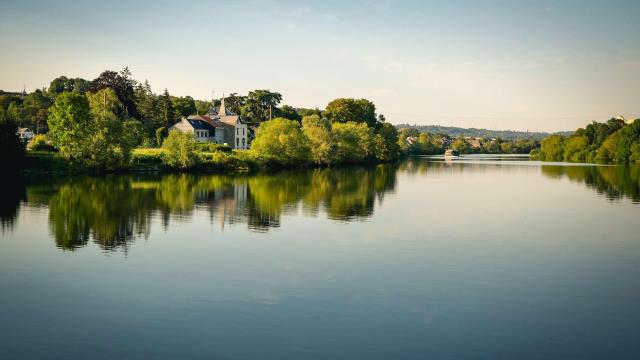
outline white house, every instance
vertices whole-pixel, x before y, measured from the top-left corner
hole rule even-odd
[[[226,109],[223,97],[219,108],[211,107],[209,111],[206,115],[191,115],[170,127],[169,131],[180,130],[178,131],[193,133],[197,142],[213,142],[219,144],[226,144],[232,148],[237,149],[249,149],[249,129],[247,123],[242,120],[240,116]]]
[[[216,126],[202,119],[198,119],[190,117],[188,118],[183,118],[177,123],[170,127],[168,131],[179,131],[193,134],[197,142],[216,142],[216,135],[222,137],[224,131],[221,125]]]
[[[31,140],[34,136],[34,132],[28,128],[19,128],[17,132],[17,135],[19,135],[20,139],[25,143]]]
[[[221,106],[217,109],[212,106],[207,115],[210,118],[215,121],[216,120],[222,123],[224,128],[224,138],[226,143],[233,148],[238,149],[249,149],[249,129],[247,123],[240,118],[240,116],[226,109],[224,96],[221,100]]]

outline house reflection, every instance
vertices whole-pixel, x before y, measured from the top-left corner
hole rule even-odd
[[[282,215],[300,213],[312,216],[324,216],[339,221],[355,221],[369,217],[373,214],[376,199],[381,202],[386,192],[394,189],[396,168],[393,164],[376,166],[334,169],[321,169],[238,176],[173,174],[162,176],[131,176],[83,177],[51,183],[33,183],[26,186],[22,199],[7,203],[2,214],[3,229],[9,230],[19,211],[20,200],[25,207],[42,207],[47,209],[50,233],[60,249],[72,250],[85,246],[92,241],[105,251],[122,250],[126,252],[134,240],[149,237],[152,223],[158,220],[166,229],[174,222],[190,221],[196,212],[205,211],[212,223],[219,225],[222,232],[227,225],[246,224],[249,230],[263,232],[282,225]]]

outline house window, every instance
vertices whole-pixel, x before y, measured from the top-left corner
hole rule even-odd
[[[239,130],[240,129],[236,128],[236,134],[239,134]]]
[[[243,129],[242,134],[245,135],[245,130],[243,127],[242,131]]]
[[[242,146],[244,149],[245,145],[245,140],[246,139],[242,138]]]
[[[236,138],[236,147],[240,146],[239,145],[239,138]]]

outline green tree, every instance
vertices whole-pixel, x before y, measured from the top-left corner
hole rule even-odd
[[[321,110],[317,108],[313,109],[303,108],[298,108],[297,110],[298,114],[303,117],[312,115],[316,115],[320,117],[324,116],[323,115]]]
[[[225,97],[225,106],[227,110],[233,113],[237,114],[241,114],[242,108],[246,103],[248,97],[239,95],[236,93],[232,93]],[[218,103],[214,105],[219,105]]]
[[[94,92],[85,93],[88,100],[91,113],[95,119],[103,122],[112,121],[119,121],[119,114],[124,114],[125,110],[116,93],[112,88],[105,88]]]
[[[364,123],[349,122],[343,123],[338,122],[332,124],[334,138],[336,149],[337,162],[352,163],[360,162],[368,158],[372,153],[372,130]]]
[[[375,105],[367,99],[338,98],[330,102],[327,106],[324,113],[325,117],[332,122],[339,122],[343,123],[348,122],[365,123],[370,127],[376,127],[378,124],[375,111]]]
[[[59,149],[61,155],[74,161],[80,161],[90,156],[91,152],[100,150],[92,148],[93,143],[89,140],[97,130],[90,111],[89,103],[86,97],[77,93],[64,92],[59,95],[50,109],[48,121],[50,131],[49,135],[55,147]]]
[[[21,167],[24,156],[24,145],[17,134],[18,127],[15,121],[8,118],[4,109],[0,108],[0,152],[1,166],[8,171],[14,171],[20,167]]]
[[[24,117],[24,112],[21,103],[15,102],[13,102],[9,104],[9,105],[6,112],[7,116],[11,121],[15,122],[18,126],[23,127]]]
[[[168,135],[167,128],[163,126],[156,129],[155,133],[156,141],[157,146],[162,146],[163,141]]]
[[[48,110],[52,103],[50,98],[44,94],[41,90],[38,89],[32,93],[31,93],[26,96],[23,103],[24,115],[29,121],[29,126],[33,127],[36,133],[39,134],[41,130],[46,128],[47,124]]]
[[[184,97],[173,97],[172,101],[174,108],[177,114],[184,117],[197,113],[197,111],[193,97],[187,96]]]
[[[277,113],[278,109],[276,108],[282,99],[282,94],[268,90],[254,90],[249,93],[244,104],[241,109],[241,116],[253,124],[258,124],[261,122],[269,120],[270,114],[273,118]]]
[[[309,139],[311,150],[312,158],[315,164],[321,164],[330,165],[335,162],[335,146],[332,135],[331,124],[327,119],[323,119],[319,116],[314,114],[303,117],[302,121],[303,131],[304,135]]]
[[[177,116],[172,102],[171,97],[167,89],[165,88],[164,92],[159,98],[159,110],[162,121],[162,125],[167,129],[177,121]]]
[[[163,162],[170,167],[185,169],[195,166],[198,160],[196,152],[196,142],[192,134],[178,131],[171,131],[162,144],[162,148],[166,150],[163,156]]]
[[[540,149],[539,156],[541,160],[550,161],[562,161],[564,157],[564,147],[566,139],[563,135],[552,135],[542,140]]]
[[[564,153],[563,157],[564,161],[575,162],[585,162],[587,158],[588,140],[585,136],[573,136],[568,138],[565,144],[564,149]]]
[[[118,116],[123,117],[130,117],[139,119],[140,115],[136,107],[136,101],[134,88],[138,83],[131,77],[131,73],[127,66],[120,72],[111,71],[107,70],[100,74],[98,78],[94,79],[89,87],[89,91],[94,92],[107,88],[113,89],[117,95],[119,101],[123,104],[123,108],[126,113],[119,113]]]
[[[616,132],[618,135],[613,156],[613,163],[623,164],[628,163],[632,154],[632,146],[636,143],[640,142],[640,121],[636,120],[633,122],[625,125]]]
[[[462,154],[467,154],[471,153],[471,145],[462,137],[460,137],[453,141],[453,142],[450,146],[451,149],[457,151]]]
[[[630,162],[634,163],[632,162],[640,163],[640,141],[635,143],[631,146],[631,154],[629,158]]]
[[[291,106],[287,105],[283,105],[279,110],[278,108],[278,116],[284,118],[300,122],[302,120],[302,116],[296,111],[296,109]]]
[[[134,91],[136,106],[140,115],[140,119],[143,124],[147,134],[150,137],[154,136],[155,129],[163,125],[163,115],[160,109],[160,99],[153,93],[149,82],[145,80],[145,82],[137,85]]]
[[[311,160],[311,150],[309,145],[309,141],[302,131],[298,122],[282,118],[277,118],[272,120],[263,122],[257,132],[256,137],[251,146],[251,151],[257,158],[267,162],[274,162],[284,165],[303,164]]]
[[[119,168],[128,163],[132,149],[139,141],[139,122],[134,120],[120,119],[116,114],[123,106],[112,89],[106,88],[93,93],[87,93],[85,97],[77,93],[63,93],[58,96],[50,111],[49,122],[50,130],[49,134],[55,146],[60,150],[60,154],[70,160],[86,167],[101,170],[111,170]]]
[[[84,79],[80,78],[68,78],[65,76],[60,76],[51,81],[48,90],[47,88],[48,93],[54,97],[64,92],[74,92],[82,94],[89,90],[90,82]]]
[[[207,114],[210,109],[212,105],[212,103],[208,101],[196,100],[194,100],[196,109],[196,113],[200,115],[204,115]]]
[[[400,148],[398,144],[398,132],[394,125],[385,122],[381,124],[374,137],[374,150],[376,158],[381,161],[387,161],[396,160],[398,157]]]

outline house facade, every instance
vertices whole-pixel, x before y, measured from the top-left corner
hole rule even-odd
[[[221,123],[224,129],[224,142],[233,148],[238,149],[249,149],[249,128],[247,123],[240,118],[240,116],[228,110],[225,105],[225,101],[223,96],[220,107],[216,109],[212,106],[207,114],[208,117]]]
[[[219,144],[225,144],[234,149],[248,149],[250,145],[249,127],[238,115],[226,109],[225,103],[223,97],[220,108],[211,107],[209,111],[206,115],[192,115],[186,118],[182,118],[181,121],[170,127],[168,131],[178,131],[192,133],[197,142],[211,142]]]
[[[34,133],[31,129],[27,128],[19,128],[17,132],[17,135],[21,138],[19,139],[25,143],[29,142],[34,137]]]

